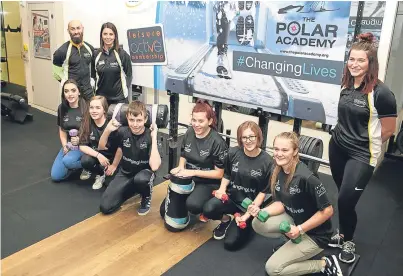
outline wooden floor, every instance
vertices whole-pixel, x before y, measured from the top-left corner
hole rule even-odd
[[[107,216],[99,214],[52,236],[8,257],[2,260],[2,276],[16,275],[20,276],[43,275],[59,276],[64,275],[77,275],[81,276],[94,275],[137,275],[160,275],[193,251],[209,239],[215,224],[211,223],[198,223],[189,229],[179,233],[170,233],[164,227],[163,222],[159,214],[159,206],[166,194],[167,182],[157,186],[154,190],[152,202],[152,208],[149,214],[143,217],[139,216],[136,211],[140,199],[136,198],[126,203],[121,210],[112,215]]]

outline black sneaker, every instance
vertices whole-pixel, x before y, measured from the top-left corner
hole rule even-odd
[[[141,204],[140,202],[140,207],[138,209],[138,215],[144,216],[145,215],[150,211],[151,205],[151,196],[147,196],[149,197],[142,197]]]
[[[226,222],[221,222],[213,231],[213,235],[214,239],[219,240],[223,239],[225,237],[226,231],[229,226],[231,222],[231,218]]]
[[[340,252],[339,257],[340,261],[344,262],[345,263],[353,263],[355,260],[355,243],[352,241],[347,241],[343,243],[341,254]]]
[[[333,237],[332,235],[331,240],[328,245],[329,247],[338,248],[342,248],[344,241],[344,237],[339,234],[339,231],[337,231],[337,232]]]
[[[329,276],[343,276],[343,274],[336,256],[334,255],[330,255],[332,256],[327,256],[323,257],[323,260],[325,260],[326,264],[322,272],[326,275]]]

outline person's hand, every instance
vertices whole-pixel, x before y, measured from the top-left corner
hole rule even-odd
[[[175,175],[179,173],[180,170],[181,172],[182,168],[178,167],[175,168],[174,168],[169,172],[174,175]]]
[[[155,123],[150,126],[151,134],[152,139],[157,139],[158,129],[158,128]]]
[[[293,225],[291,225],[291,230],[287,233],[285,234],[288,238],[293,239],[297,238],[300,234],[300,232],[297,226]]]
[[[116,119],[112,119],[111,122],[110,120],[106,128],[106,129],[111,132],[116,131],[121,125]]]
[[[103,155],[99,153],[97,154],[97,158],[100,164],[104,167],[110,166],[108,165],[110,164],[108,159]]]
[[[221,190],[219,189],[215,191],[214,195],[217,199],[221,200],[223,195],[227,193],[226,192],[225,190]]]
[[[66,155],[68,153],[69,149],[66,144],[64,147],[63,145],[63,154]]]
[[[248,206],[247,212],[254,217],[257,217],[259,212],[261,209],[257,206],[256,206],[254,202]]]
[[[184,170],[180,170],[176,175],[176,176],[183,177],[191,177],[195,176],[195,170],[191,170],[183,169]]]
[[[105,172],[106,175],[108,176],[113,175],[115,171],[117,168],[117,166],[113,164],[112,164],[108,166],[106,171]]]
[[[235,216],[235,221],[238,227],[241,222],[246,222],[247,220],[248,218],[249,220],[250,214],[249,216],[246,212],[244,215],[240,216]]]
[[[70,139],[72,145],[74,146],[78,146],[79,144],[79,137],[77,136],[73,137],[71,137],[71,141]]]

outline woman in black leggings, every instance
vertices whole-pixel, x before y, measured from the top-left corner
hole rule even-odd
[[[355,245],[353,238],[357,222],[355,207],[367,184],[372,176],[374,169],[381,154],[381,146],[394,133],[397,114],[395,97],[385,84],[378,80],[378,67],[377,49],[372,33],[359,34],[358,41],[353,44],[349,53],[349,58],[344,72],[338,110],[338,122],[333,132],[329,145],[329,158],[332,175],[339,190],[338,206],[340,232],[333,236],[329,246],[342,248],[339,258],[342,262],[351,263],[355,261]]]
[[[220,187],[220,181],[224,173],[224,160],[228,150],[225,141],[215,129],[216,121],[216,117],[212,107],[209,103],[202,100],[198,100],[192,111],[192,125],[185,134],[182,142],[181,155],[178,167],[171,170],[171,174],[184,177],[192,177],[196,187],[186,200],[186,205],[190,213],[200,216],[200,221],[208,221],[202,214],[204,204],[213,197],[212,192]]]
[[[253,217],[247,212],[241,216],[232,220],[230,215],[247,211],[240,207],[242,202],[245,198],[249,198],[259,208],[263,202],[265,197],[264,189],[268,186],[270,173],[272,164],[272,159],[268,153],[260,149],[263,138],[262,131],[256,123],[251,121],[247,121],[238,126],[237,136],[238,146],[231,148],[228,153],[225,164],[224,173],[220,188],[215,193],[215,197],[211,198],[204,206],[203,211],[204,216],[210,219],[221,220],[221,223],[214,229],[213,234],[214,239],[219,240],[224,239],[224,248],[231,250],[235,250],[244,245],[252,229],[251,224]],[[237,227],[240,222],[246,222],[246,228]],[[222,199],[226,194],[230,199],[226,201]]]

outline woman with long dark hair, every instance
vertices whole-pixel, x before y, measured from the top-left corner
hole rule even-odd
[[[382,144],[388,140],[395,130],[397,113],[395,96],[385,84],[378,79],[378,73],[379,67],[377,55],[377,46],[374,35],[370,33],[358,35],[358,41],[353,44],[348,55],[348,61],[345,67],[342,83],[342,88],[338,108],[338,122],[333,131],[329,146],[329,158],[332,175],[339,191],[338,203],[340,231],[333,236],[329,246],[342,248],[339,258],[342,262],[351,263],[355,261],[355,245],[353,238],[357,222],[357,216],[355,208],[366,186],[372,177],[375,167],[382,152]]]
[[[129,103],[128,95],[131,88],[132,74],[132,66],[130,57],[126,51],[119,46],[118,32],[116,27],[113,23],[107,22],[102,25],[100,33],[100,47],[99,52],[94,55],[95,60],[96,82],[96,95],[104,96],[107,100],[109,105],[117,103]]]
[[[226,143],[216,130],[216,115],[211,105],[206,101],[202,100],[198,100],[195,105],[192,111],[191,128],[190,126],[183,138],[181,150],[181,155],[178,167],[171,170],[171,173],[180,177],[192,177],[196,187],[186,200],[186,205],[190,213],[200,216],[202,222],[207,220],[202,214],[204,204],[213,197],[212,192],[220,187],[220,181],[224,174],[224,160],[228,151]]]
[[[63,84],[61,96],[61,103],[58,108],[57,117],[57,123],[59,127],[59,135],[62,147],[56,157],[51,169],[51,177],[53,181],[60,181],[66,179],[71,171],[71,170],[82,168],[80,160],[83,153],[78,149],[79,141],[78,134],[83,116],[87,111],[87,105],[80,92],[76,80],[69,79]]]
[[[272,171],[269,184],[273,199],[273,203],[263,209],[269,216],[267,221],[263,222],[256,218],[252,220],[252,228],[258,233],[269,238],[279,238],[283,235],[287,236],[290,240],[276,250],[266,263],[266,272],[270,275],[304,275],[321,272],[327,275],[340,275],[341,271],[336,256],[327,256],[319,260],[309,260],[321,252],[330,240],[332,233],[331,218],[333,214],[333,209],[328,199],[326,189],[319,179],[312,173],[304,163],[299,160],[299,138],[294,132],[284,132],[276,136],[273,143],[275,164]],[[252,216],[257,217],[261,209],[252,203],[247,209]]]
[[[106,176],[113,175],[119,164],[121,157],[120,153],[115,155],[117,147],[116,135],[112,134],[109,136],[107,145],[105,150],[99,149],[99,142],[102,135],[109,122],[106,115],[108,110],[108,105],[104,96],[93,96],[89,103],[89,111],[85,115],[81,126],[79,135],[80,143],[80,150],[84,153],[81,159],[82,167],[88,172],[86,177],[81,178],[84,180],[89,178],[93,172],[96,174],[94,183],[92,187],[94,190],[102,188]],[[113,162],[110,161],[114,158]]]

